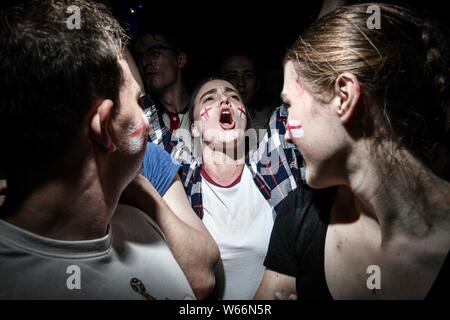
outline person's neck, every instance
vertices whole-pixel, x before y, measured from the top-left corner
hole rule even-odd
[[[25,230],[44,237],[60,240],[70,241],[98,239],[106,235],[110,221],[119,199],[120,192],[109,190],[105,186],[109,181],[100,181],[97,175],[92,172],[86,179],[75,181],[71,179],[57,179],[47,182],[36,189],[22,202],[19,209],[6,217],[5,221]]]
[[[233,183],[242,174],[245,164],[245,156],[237,154],[236,148],[232,150],[225,151],[221,150],[216,150],[204,144],[203,149],[203,160],[202,169],[205,170],[209,177],[218,184],[223,186],[227,186]]]
[[[176,82],[172,85],[164,90],[160,97],[160,101],[164,108],[168,111],[173,113],[177,113],[181,111],[185,108],[189,101],[189,95],[187,89],[179,77]]]
[[[421,163],[406,152],[402,151],[405,161],[401,164],[393,162],[386,158],[370,156],[354,159],[350,172],[348,184],[355,196],[356,209],[362,214],[376,221],[381,232],[381,245],[386,244],[395,237],[403,237],[411,239],[421,239],[440,226],[443,221],[449,226],[448,212],[450,208],[450,184],[432,173]]]

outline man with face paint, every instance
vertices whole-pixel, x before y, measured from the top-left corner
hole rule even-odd
[[[188,146],[187,139],[176,141],[171,154],[182,163],[180,174],[193,209],[201,219],[219,246],[221,261],[217,270],[216,289],[217,297],[221,299],[251,299],[262,277],[264,259],[273,223],[279,203],[289,191],[297,187],[297,179],[300,175],[296,160],[291,154],[286,154],[283,146],[276,143],[280,141],[277,129],[266,135],[258,151],[253,154],[244,148],[249,119],[245,105],[237,89],[229,82],[220,78],[212,78],[201,82],[194,91],[191,100],[189,112],[193,142]],[[279,118],[274,117],[273,123],[279,123]],[[164,144],[164,133],[161,140]]]
[[[145,213],[133,207],[117,204],[122,192],[140,171],[146,147],[149,125],[138,101],[143,92],[132,75],[124,54],[125,36],[119,24],[105,7],[94,2],[81,0],[54,0],[50,1],[34,1],[3,11],[0,16],[0,83],[4,91],[0,107],[0,148],[3,152],[0,163],[8,183],[6,200],[0,211],[0,299],[195,299],[194,293],[155,222]],[[81,30],[70,30],[62,21],[66,21],[66,8],[71,5],[77,5],[83,12],[83,24]],[[37,62],[30,67],[29,61]]]

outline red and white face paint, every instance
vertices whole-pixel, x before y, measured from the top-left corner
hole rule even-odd
[[[239,115],[241,119],[245,119],[247,114],[246,111],[242,105],[238,105],[238,107]]]
[[[130,125],[129,129],[128,150],[130,154],[136,154],[140,152],[143,148],[146,141],[146,137],[148,132],[148,126],[149,128],[148,120],[142,112],[142,116],[135,119],[133,123]]]
[[[217,79],[206,82],[198,91],[195,100],[195,110],[194,115],[197,119],[195,127],[203,142],[213,147],[220,146],[222,149],[224,145],[234,150],[235,143],[241,141],[244,135],[247,121],[247,112],[237,89],[229,82],[221,79]]]
[[[287,126],[287,130],[288,130],[292,138],[301,138],[305,135],[304,134],[303,128],[299,120],[288,120]]]
[[[200,115],[202,119],[207,120],[208,120],[210,116],[210,112],[212,108],[211,106],[205,106],[205,108],[201,110]]]

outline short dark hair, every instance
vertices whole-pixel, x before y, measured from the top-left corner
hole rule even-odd
[[[83,121],[97,98],[109,98],[118,104],[119,91],[123,81],[122,70],[119,63],[126,41],[125,33],[106,7],[93,1],[77,0],[49,0],[43,1],[33,0],[5,10],[0,15],[0,85],[2,92],[0,103],[0,149],[2,153],[0,165],[4,170],[10,190],[21,179],[40,170],[47,170],[60,159],[66,155],[78,135]],[[67,12],[68,6],[77,6],[80,10],[80,29],[69,28],[67,20],[71,16]]]
[[[156,30],[147,30],[145,29],[138,33],[135,39],[133,47],[134,48],[141,38],[146,35],[150,35],[154,40],[160,39],[164,41],[177,55],[181,53],[186,53],[186,47],[181,37],[177,34],[164,31]]]

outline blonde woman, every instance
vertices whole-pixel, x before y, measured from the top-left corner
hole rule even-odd
[[[403,299],[448,298],[450,265],[448,254],[450,246],[450,118],[448,77],[449,38],[446,30],[410,9],[384,4],[362,4],[342,7],[316,21],[289,50],[285,57],[283,99],[289,110],[287,138],[294,142],[304,157],[307,183],[316,190],[293,192],[284,202],[276,220],[265,265],[270,271],[265,274],[260,291],[271,277],[270,268],[277,264],[295,272],[295,288],[299,299]],[[368,28],[368,6],[380,9],[381,29]],[[281,296],[287,297],[292,292],[284,291]]]

